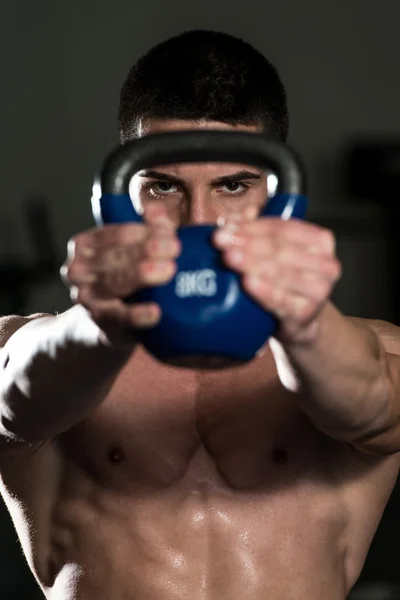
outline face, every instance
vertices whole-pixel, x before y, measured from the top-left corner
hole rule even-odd
[[[268,173],[248,164],[204,163],[193,163],[153,167],[135,174],[130,185],[130,193],[136,210],[140,215],[149,202],[164,202],[167,207],[169,215],[177,226],[193,224],[211,224],[222,223],[226,217],[234,215],[240,216],[246,211],[258,213],[267,201],[268,191],[267,183]],[[235,131],[260,132],[259,128],[248,126],[237,127],[217,122],[205,121],[147,120],[142,122],[140,129],[140,136],[157,133],[165,133],[174,131],[214,129]]]

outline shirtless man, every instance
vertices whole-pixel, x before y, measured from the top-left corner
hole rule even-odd
[[[327,300],[340,272],[332,233],[308,223],[249,218],[265,199],[266,185],[262,172],[249,166],[201,164],[162,167],[136,175],[138,210],[144,210],[147,222],[89,230],[73,237],[63,272],[75,305],[64,314],[4,318],[1,323],[0,470],[2,491],[32,571],[48,600],[344,600],[358,578],[373,537],[396,480],[400,461],[399,331],[387,324],[346,318]],[[121,97],[120,124],[122,143],[135,136],[171,130],[213,128],[272,132],[286,139],[287,121],[285,93],[275,69],[249,45],[223,34],[192,32],[170,40],[150,51],[130,72]],[[280,318],[279,332],[262,354],[248,364],[225,370],[181,369],[158,363],[135,342],[135,330],[155,324],[161,312],[156,305],[129,307],[119,299],[142,286],[170,280],[180,248],[174,231],[178,224],[212,222],[225,220],[214,240],[226,263],[243,274],[243,283],[250,294]]]

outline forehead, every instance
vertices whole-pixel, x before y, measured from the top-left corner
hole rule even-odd
[[[176,131],[193,130],[207,130],[211,129],[215,130],[236,131],[241,131],[259,133],[263,132],[261,126],[237,124],[239,125],[232,125],[217,121],[201,120],[197,120],[161,119],[143,119],[140,123],[138,129],[139,138],[140,137],[151,134]]]
[[[152,134],[161,133],[166,133],[175,131],[196,130],[244,131],[246,132],[261,133],[261,127],[252,125],[231,125],[217,121],[201,120],[189,121],[191,120],[165,119],[144,119],[140,122],[138,130],[139,137]],[[261,173],[261,170],[252,165],[241,163],[184,163],[165,166],[154,165],[154,167],[161,170],[166,173],[177,176],[200,175],[211,177],[220,175],[222,173],[227,175],[236,173],[238,171],[250,171],[256,173]]]

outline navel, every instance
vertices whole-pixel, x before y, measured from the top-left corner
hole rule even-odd
[[[109,462],[114,463],[119,463],[124,461],[126,457],[126,456],[123,449],[119,446],[114,446],[109,450],[108,454],[108,458]]]
[[[273,461],[277,464],[281,465],[286,464],[288,460],[288,456],[286,451],[285,450],[281,448],[275,447],[273,450],[272,455]]]

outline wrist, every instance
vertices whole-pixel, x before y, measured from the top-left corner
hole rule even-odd
[[[78,304],[65,313],[57,317],[60,321],[60,329],[66,344],[72,344],[88,348],[103,350],[114,355],[129,355],[135,348],[137,342],[132,334],[118,335],[117,326],[98,322],[87,308],[82,305]],[[119,325],[118,329],[122,329]]]
[[[329,319],[329,309],[326,304],[310,322],[300,328],[288,326],[283,322],[278,333],[277,338],[288,353],[291,351],[296,352],[302,350],[309,350],[316,346],[323,330],[324,323],[327,318]]]
[[[118,333],[103,329],[100,328],[98,337],[100,345],[108,349],[123,353],[132,353],[135,349],[138,343],[136,336],[134,335],[134,331],[118,331]]]

